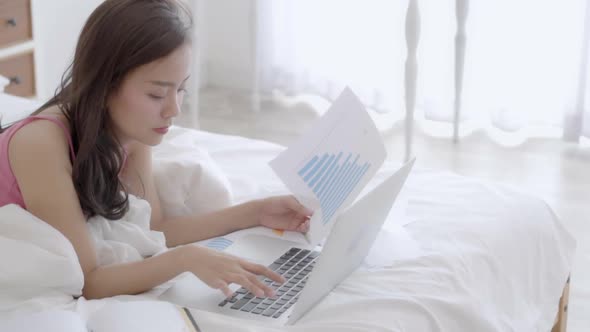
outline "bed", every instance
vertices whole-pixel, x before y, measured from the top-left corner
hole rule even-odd
[[[567,282],[576,243],[546,203],[533,195],[502,185],[434,170],[414,168],[374,246],[362,266],[338,286],[295,325],[281,329],[264,326],[259,323],[198,311],[196,318],[203,331],[482,331],[564,331],[567,299]],[[167,213],[200,213],[247,200],[287,192],[267,163],[284,148],[268,142],[177,127],[173,127],[162,144],[154,151],[154,170]],[[77,312],[84,318],[108,302],[156,299],[190,307],[191,299],[198,295],[199,280],[187,273],[144,294],[97,300],[74,299],[71,292],[80,286],[79,273],[74,263],[64,263],[63,257],[75,259],[65,243],[57,255],[64,265],[52,284],[44,275],[43,293],[19,292],[27,269],[5,271],[8,275],[0,279],[0,285],[9,294],[0,301],[0,317],[58,307]],[[7,229],[11,224],[0,216],[0,248],[7,249],[6,244],[26,240],[26,230],[7,238]],[[387,161],[368,186],[372,187],[398,167],[396,163]],[[163,241],[155,234],[150,234],[154,252]],[[35,245],[47,251],[48,244],[34,237]],[[5,262],[15,261],[5,249],[0,256]],[[150,249],[143,248],[142,256],[149,255]],[[51,269],[41,264],[30,268]],[[23,282],[39,282],[32,277]],[[118,260],[115,254],[110,262]]]

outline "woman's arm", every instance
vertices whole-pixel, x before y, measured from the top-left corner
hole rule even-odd
[[[272,290],[257,279],[255,274],[262,274],[274,280],[281,281],[282,277],[262,266],[249,263],[235,257],[215,252],[206,248],[191,246],[174,249],[166,253],[133,263],[98,266],[96,254],[71,176],[72,171],[69,159],[68,143],[62,129],[47,121],[36,121],[19,130],[13,137],[9,145],[10,162],[25,202],[28,211],[61,232],[72,244],[77,254],[84,276],[83,295],[88,298],[99,298],[123,294],[136,294],[150,289],[185,271],[191,272],[210,286],[222,290],[225,294],[229,294],[228,284],[237,283],[258,294],[262,292],[268,296],[272,295]]]
[[[184,244],[229,233],[234,231],[259,225],[277,229],[305,232],[309,229],[309,216],[313,213],[304,207],[292,196],[277,196],[252,201],[200,216],[188,217],[175,217],[165,219],[151,228],[164,232],[169,246]]]
[[[167,246],[172,247],[222,235],[241,229],[252,227],[259,224],[258,219],[261,201],[253,201],[199,216],[165,217],[162,213],[160,200],[155,185],[153,177],[151,148],[138,143],[128,148],[128,156],[126,166],[123,172],[124,183],[130,193],[147,200],[152,208],[150,225],[152,229],[163,232],[165,236]]]
[[[152,209],[151,222],[151,228],[165,234],[167,246],[172,247],[222,235],[235,231],[260,225],[275,228],[305,232],[309,227],[308,218],[312,213],[300,204],[291,196],[281,196],[251,201],[213,212],[197,216],[185,216],[173,217],[163,216],[160,202],[153,178],[151,148],[144,145],[135,145],[130,151],[125,172],[126,178],[126,185],[135,196],[143,197],[149,202]]]
[[[203,215],[197,216],[185,216],[166,218],[152,224],[152,229],[160,231],[165,234],[167,246],[171,247],[194,242],[230,233],[242,229],[253,227],[259,224],[257,217],[260,213],[260,209],[261,201],[256,200],[248,202]]]
[[[101,298],[124,294],[136,294],[144,292],[173,278],[183,272],[191,272],[209,286],[221,290],[228,298],[232,293],[228,286],[232,283],[238,283],[259,297],[274,296],[274,291],[258,279],[256,275],[263,275],[280,283],[284,282],[284,278],[261,265],[250,263],[239,258],[198,246],[189,245],[172,249],[160,255],[155,256],[136,262],[98,267],[85,274],[85,286],[82,294],[89,299]]]
[[[169,280],[186,271],[183,262],[187,253],[188,246],[170,250],[160,255],[151,257],[143,260],[130,263],[118,264],[96,267],[92,270],[85,273],[85,282],[83,292],[84,297],[88,299],[94,299],[108,297],[123,294],[129,294],[131,295],[141,293],[153,288]]]

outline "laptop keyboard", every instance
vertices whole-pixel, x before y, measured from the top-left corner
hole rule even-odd
[[[292,248],[284,254],[269,266],[270,269],[283,276],[287,280],[282,284],[277,283],[267,278],[262,279],[264,283],[274,289],[276,294],[275,298],[257,297],[246,289],[242,287],[235,292],[232,297],[219,303],[219,307],[228,306],[232,309],[273,318],[278,318],[298,300],[299,294],[307,281],[309,273],[311,272],[319,255],[319,252],[296,248]]]

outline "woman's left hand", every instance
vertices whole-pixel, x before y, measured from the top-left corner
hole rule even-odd
[[[309,229],[309,219],[313,212],[299,203],[294,196],[290,195],[280,196],[270,197],[262,200],[259,216],[259,221],[260,225],[271,228],[290,231],[307,232]]]

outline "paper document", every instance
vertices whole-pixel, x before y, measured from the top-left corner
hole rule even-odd
[[[307,237],[308,241],[315,244],[324,237],[331,226],[334,219],[354,201],[361,191],[378,170],[386,158],[386,151],[378,130],[363,105],[350,89],[346,88],[334,102],[330,108],[299,140],[269,163],[271,167],[288,188],[302,204],[314,211]]]
[[[295,242],[304,245],[308,244],[308,241],[304,235],[300,232],[271,229],[263,226],[259,226],[241,230],[218,237],[205,240],[199,241],[197,243],[214,250],[220,251],[224,251],[239,239],[249,235],[260,235]]]

